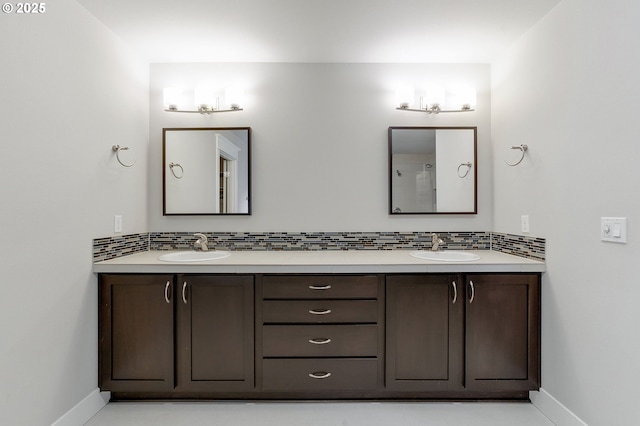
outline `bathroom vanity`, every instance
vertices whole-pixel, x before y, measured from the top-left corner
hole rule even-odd
[[[161,252],[147,252],[93,264],[99,276],[99,385],[116,400],[135,399],[528,399],[528,392],[540,387],[540,274],[545,270],[542,262],[490,251],[480,251],[480,260],[469,262],[436,262],[411,258],[406,251],[296,252],[236,252],[226,258],[208,262],[168,263],[157,260]]]

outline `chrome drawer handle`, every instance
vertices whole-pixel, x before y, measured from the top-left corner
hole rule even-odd
[[[170,304],[169,293],[170,285],[171,285],[170,281],[167,281],[165,287],[164,296],[166,303]]]
[[[310,343],[318,345],[322,345],[327,344],[331,342],[331,339],[329,338],[313,338],[315,339],[310,339],[308,340],[309,342]]]
[[[318,286],[314,285],[309,285],[308,288],[312,290],[327,290],[331,289],[331,285]]]
[[[313,309],[308,311],[310,314],[317,315],[326,315],[331,313],[332,312],[331,309],[317,310],[319,309]]]
[[[309,373],[309,377],[313,378],[314,379],[325,379],[331,376],[331,373],[329,372],[316,372],[314,373]]]
[[[475,298],[475,289],[473,281],[470,280],[470,284],[471,294],[470,298],[469,303],[473,303],[473,302]]]
[[[186,304],[188,303],[186,299],[186,292],[187,284],[186,280],[183,284],[182,291],[182,299],[184,304]]]
[[[457,300],[457,290],[456,283],[454,280],[452,283],[454,294],[452,304],[455,304]]]

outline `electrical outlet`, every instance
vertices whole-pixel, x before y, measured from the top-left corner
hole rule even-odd
[[[114,232],[117,233],[121,233],[122,231],[122,215],[115,215],[114,218]]]
[[[521,218],[521,232],[525,233],[529,233],[530,232],[529,221],[529,216],[527,215],[522,215]]]

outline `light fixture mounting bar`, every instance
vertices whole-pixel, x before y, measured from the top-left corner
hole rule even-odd
[[[474,111],[476,110],[472,108],[466,109],[445,110],[437,109],[439,110],[423,109],[415,109],[409,108],[397,107],[396,110],[407,111],[421,112],[431,114],[445,113],[460,112],[467,112]]]
[[[169,109],[165,109],[166,112],[189,113],[210,114],[215,113],[228,112],[243,111],[243,108],[232,108],[230,109],[211,109],[193,110],[189,110]]]

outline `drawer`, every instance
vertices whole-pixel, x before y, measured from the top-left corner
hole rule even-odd
[[[334,391],[367,390],[377,389],[377,359],[356,359],[263,359],[263,389],[273,391]]]
[[[290,300],[286,301],[266,300],[263,304],[263,323],[378,323],[378,300]]]
[[[354,276],[334,275],[279,275],[275,276],[263,276],[263,299],[338,299],[342,298],[363,299],[376,299],[378,295],[378,277],[373,275]]]
[[[376,356],[378,351],[378,327],[374,325],[272,325],[263,327],[263,357],[361,357]]]

